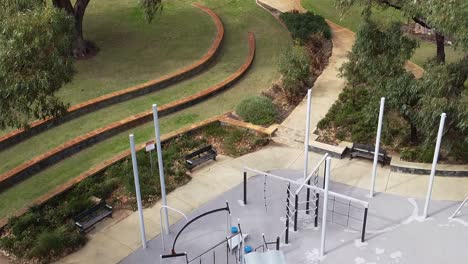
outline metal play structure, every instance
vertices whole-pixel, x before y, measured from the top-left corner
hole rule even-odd
[[[236,226],[232,226],[231,221],[232,216],[228,201],[226,206],[208,211],[200,214],[189,220],[184,214],[177,210],[170,207],[168,209],[173,210],[183,215],[185,219],[185,223],[177,232],[172,242],[172,246],[169,254],[160,255],[160,263],[176,259],[186,264],[193,263],[218,263],[255,264],[268,263],[285,264],[285,257],[280,250],[280,239],[278,236],[275,241],[269,242],[266,239],[264,234],[262,234],[262,244],[254,249],[246,245],[245,240],[249,234],[243,233],[239,218]],[[227,219],[226,224],[226,237],[215,243],[207,249],[193,256],[184,251],[177,250],[176,247],[179,239],[187,228],[199,220],[210,215],[222,213],[226,212]],[[164,248],[164,234],[161,234]]]
[[[289,243],[289,234],[291,222],[294,228],[294,231],[298,231],[298,216],[300,211],[306,214],[311,214],[317,228],[318,225],[318,219],[321,218],[322,235],[321,240],[321,256],[324,256],[325,252],[326,223],[330,222],[352,228],[361,232],[360,240],[364,243],[365,239],[369,203],[365,201],[329,190],[330,171],[331,159],[325,154],[321,161],[305,180],[295,180],[287,178],[270,173],[246,167],[244,168],[243,199],[244,206],[248,204],[248,191],[247,172],[251,172],[269,178],[286,182],[288,184],[286,190],[286,206],[285,227],[277,237],[284,237],[285,244]],[[325,174],[323,188],[316,184],[312,186],[309,182],[318,183],[318,169],[323,163],[325,167]],[[305,194],[307,199],[300,201],[301,193],[304,189],[308,190]],[[360,227],[350,225],[351,221],[355,221],[360,222]],[[340,222],[335,219],[338,214],[346,220]],[[339,207],[347,207],[344,213]],[[321,211],[321,217],[319,211]]]
[[[457,217],[462,211],[462,209],[463,209],[466,204],[467,206],[468,200],[468,196],[467,196],[455,211],[449,218],[449,219],[453,219]]]
[[[320,258],[324,257],[326,253],[327,223],[332,223],[360,232],[360,242],[365,242],[369,202],[334,191],[330,190],[331,170],[331,159],[328,154],[323,155],[309,173],[309,151],[311,96],[311,89],[307,96],[307,115],[304,145],[304,169],[300,171],[301,175],[298,179],[292,179],[293,175],[287,177],[269,172],[247,167],[243,168],[243,193],[236,193],[235,197],[243,196],[239,202],[240,206],[247,206],[255,199],[249,200],[248,193],[252,191],[258,196],[250,195],[264,200],[260,207],[265,207],[265,212],[270,214],[268,194],[270,180],[286,183],[283,190],[283,184],[274,186],[275,192],[274,214],[280,214],[281,221],[270,232],[275,233],[273,241],[267,241],[263,233],[261,246],[256,240],[257,247],[246,246],[245,240],[249,235],[243,232],[239,218],[236,225],[232,224],[232,210],[236,204],[231,208],[226,200],[226,206],[204,211],[190,218],[180,211],[167,205],[157,106],[153,105],[153,111],[156,145],[161,188],[162,204],[160,208],[161,236],[163,254],[160,255],[160,263],[174,263],[173,261],[181,261],[186,264],[193,263],[218,263],[253,264],[267,263],[276,264],[286,264],[285,256],[280,249],[282,238],[285,244],[289,244],[294,235],[289,231],[301,232],[301,228],[305,229],[305,220],[310,220],[314,228],[320,228]],[[182,249],[178,239],[187,234],[186,228],[206,216],[222,214],[226,214],[226,229],[222,223],[221,235],[209,242],[210,246],[201,245],[198,249],[201,253],[187,253]],[[129,135],[140,228],[141,240],[143,249],[147,248],[137,162],[134,135]],[[444,112],[441,117],[424,209],[423,218],[427,217],[430,205],[433,184],[446,116]],[[377,166],[384,111],[385,98],[381,98],[372,171],[371,175],[370,198],[374,197],[377,172]],[[183,216],[182,222],[178,223],[180,227],[174,237],[171,237],[168,213],[169,209]],[[257,189],[248,189],[248,172],[262,177],[262,187],[256,185]],[[449,218],[456,218],[468,201],[468,196]],[[166,252],[165,243],[172,239],[172,247]],[[268,230],[262,221],[260,231]],[[258,207],[252,206],[258,214]],[[244,228],[248,229],[249,225],[244,223]],[[259,233],[255,233],[255,237],[259,238]],[[260,197],[262,188],[264,194]],[[211,233],[211,226],[207,227]]]

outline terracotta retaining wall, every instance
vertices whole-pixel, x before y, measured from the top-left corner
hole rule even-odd
[[[65,192],[70,189],[75,185],[84,180],[103,171],[108,167],[130,156],[130,150],[126,150],[111,158],[96,165],[74,178],[69,180],[63,184],[58,186],[52,190],[36,199],[31,203],[16,211],[14,215],[18,217],[27,212],[31,206],[42,205],[52,198]],[[163,143],[183,134],[195,132],[208,125],[218,122],[228,125],[245,128],[260,133],[270,135],[277,129],[278,125],[273,125],[268,128],[254,125],[226,117],[226,114],[216,116],[194,124],[185,127],[161,136],[161,142]],[[0,218],[0,230],[4,228],[7,225],[9,217]],[[137,145],[135,150],[139,151],[145,148],[145,144]]]
[[[219,17],[210,9],[199,4],[195,3],[193,5],[204,11],[212,17],[217,29],[217,34],[208,51],[204,56],[194,63],[175,72],[141,84],[101,96],[91,100],[72,106],[67,110],[67,114],[60,118],[47,118],[43,120],[34,121],[30,125],[29,129],[18,129],[0,137],[0,149],[5,149],[24,140],[40,133],[48,129],[78,117],[105,107],[165,88],[175,83],[193,76],[207,68],[214,59],[220,49],[224,35],[224,27]]]
[[[150,110],[129,117],[93,131],[77,137],[53,149],[28,161],[5,173],[0,176],[0,192],[11,186],[42,170],[47,167],[76,153],[83,149],[129,129],[152,120],[152,111]],[[160,118],[174,112],[179,111],[209,98],[223,91],[232,85],[244,75],[252,64],[255,54],[255,38],[253,33],[249,32],[248,36],[249,52],[246,61],[238,70],[225,80],[209,88],[195,94],[158,107],[158,112]]]

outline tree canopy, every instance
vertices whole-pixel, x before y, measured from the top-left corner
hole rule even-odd
[[[72,18],[66,15],[63,11],[36,4],[30,4],[26,1],[17,1],[18,6],[8,5],[4,1],[4,8],[0,20],[0,110],[1,114],[0,121],[0,128],[25,126],[33,118],[41,118],[58,115],[66,110],[66,106],[54,94],[63,84],[71,80],[73,71],[71,54],[73,29],[72,24]]]
[[[343,65],[341,72],[348,80],[349,89],[366,88],[370,99],[360,108],[367,120],[375,120],[375,111],[370,109],[377,109],[379,99],[382,95],[387,98],[387,111],[396,111],[409,124],[410,130],[407,134],[411,136],[406,144],[419,145],[422,150],[432,151],[436,136],[441,113],[448,113],[444,133],[444,148],[446,152],[455,151],[458,157],[467,158],[468,144],[468,58],[462,58],[459,62],[447,64],[429,63],[422,78],[417,79],[405,70],[405,63],[411,56],[416,46],[416,41],[404,35],[398,24],[386,25],[380,25],[366,16],[356,35],[356,41],[349,56],[349,61]]]
[[[48,6],[44,0],[1,0],[0,5],[0,113],[0,130],[9,127],[24,127],[33,119],[41,119],[52,116],[56,117],[66,112],[67,105],[54,95],[63,85],[71,80],[73,76],[73,57],[85,57],[94,52],[96,47],[90,42],[83,39],[83,31],[82,26],[84,14],[90,0],[78,0],[72,5],[72,0],[52,0],[53,6]],[[162,10],[162,0],[139,0],[147,21],[151,22],[156,12]]]
[[[343,16],[349,11],[350,7],[357,4],[367,6],[365,7],[377,6],[383,8],[391,8],[399,10],[407,17],[411,19],[415,22],[427,28],[434,29],[436,35],[437,53],[437,58],[438,62],[445,62],[445,36],[451,36],[456,46],[460,46],[464,51],[468,51],[468,19],[468,1],[464,0],[436,1],[430,0],[335,0],[335,4]]]

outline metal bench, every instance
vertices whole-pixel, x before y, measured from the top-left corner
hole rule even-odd
[[[351,159],[357,157],[365,158],[368,159],[373,160],[375,151],[375,146],[368,144],[363,144],[355,143],[351,149]],[[390,158],[387,154],[386,150],[382,148],[379,148],[378,160],[382,165],[382,167],[386,165],[389,162]]]
[[[93,229],[95,224],[103,219],[107,217],[112,217],[112,206],[106,204],[105,200],[101,200],[101,201],[92,207],[84,211],[75,217],[74,218],[75,224],[79,229],[80,233],[85,233]]]
[[[209,146],[204,147],[189,154],[185,156],[185,160],[187,168],[191,171],[195,167],[207,161],[212,160],[216,161],[217,152],[216,151],[213,147],[212,145],[207,145]]]

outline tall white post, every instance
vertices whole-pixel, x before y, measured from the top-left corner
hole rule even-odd
[[[431,197],[435,173],[438,160],[438,156],[440,151],[440,147],[443,134],[444,125],[446,117],[446,113],[442,113],[441,116],[438,133],[437,138],[434,155],[431,170],[428,189],[425,204],[423,215],[424,220],[427,217],[430,204]]]
[[[309,89],[307,95],[307,106],[306,121],[305,138],[304,145],[304,149],[305,155],[304,153],[305,158],[304,163],[304,179],[307,178],[308,168],[309,147],[310,124],[310,120],[311,102],[311,89]]]
[[[330,178],[331,158],[327,156],[326,163],[326,168],[325,185],[324,190],[322,219],[321,242],[320,253],[320,257],[324,257],[325,253],[325,246],[326,226],[327,217],[328,205],[328,200],[329,182]]]
[[[141,238],[143,248],[146,248],[146,238],[144,222],[143,215],[143,210],[141,198],[139,179],[139,175],[137,161],[136,152],[135,147],[134,136],[135,135],[131,134],[129,136],[132,161],[135,188],[137,201],[138,210],[140,226]]]
[[[381,135],[384,111],[385,98],[383,96],[380,101],[380,107],[378,123],[376,140],[374,153],[373,168],[372,175],[370,192],[370,196],[371,198],[374,196],[375,182],[377,174],[377,169],[379,152]]]
[[[156,144],[158,160],[159,171],[161,190],[161,195],[162,205],[165,206],[164,209],[164,216],[160,216],[164,218],[164,230],[167,236],[168,233],[169,235],[169,221],[168,216],[167,203],[165,183],[164,169],[162,155],[160,136],[159,122],[158,115],[157,106],[158,105],[154,104],[152,106],[154,123],[155,135]]]

